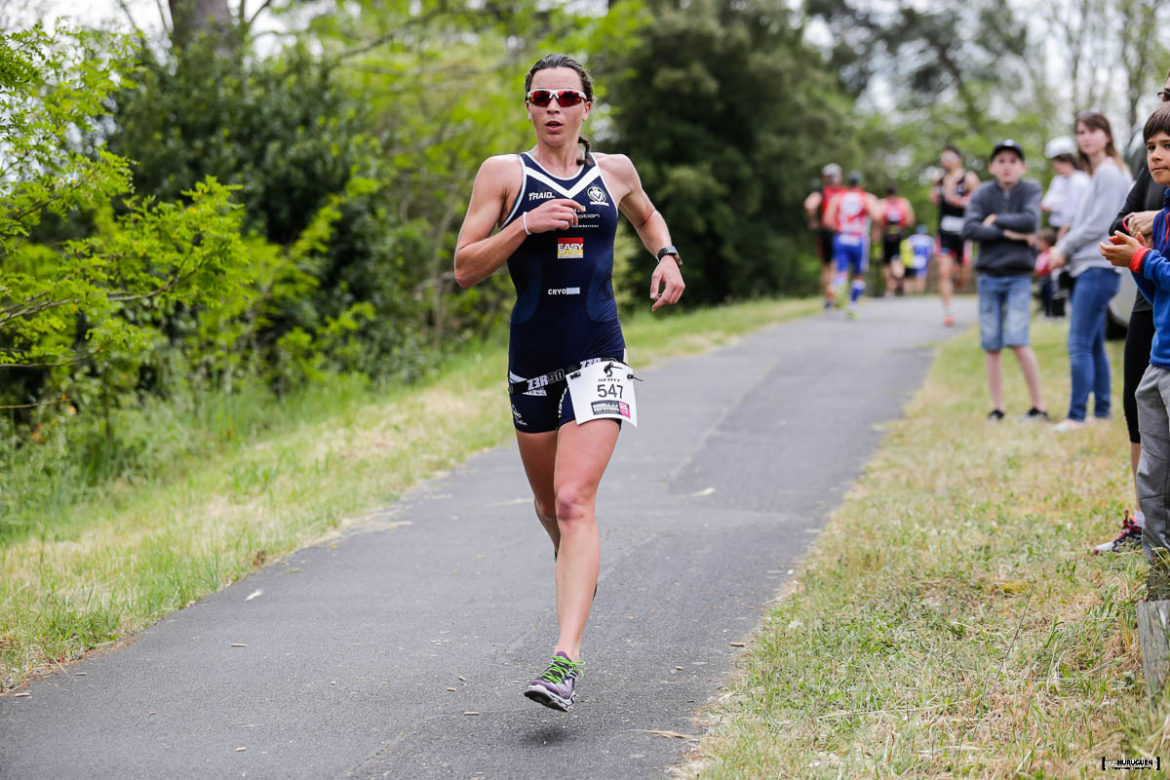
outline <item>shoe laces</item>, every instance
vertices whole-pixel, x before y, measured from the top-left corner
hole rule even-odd
[[[551,661],[547,670],[541,675],[541,679],[557,684],[562,683],[568,677],[580,677],[584,663],[581,661],[574,661],[558,656],[554,656]]]
[[[1133,535],[1138,535],[1142,533],[1142,527],[1137,525],[1131,513],[1128,509],[1125,511],[1122,526],[1122,533],[1120,538],[1124,538]]]

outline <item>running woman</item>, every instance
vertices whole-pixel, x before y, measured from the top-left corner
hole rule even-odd
[[[963,158],[956,146],[947,145],[939,158],[945,173],[936,181],[930,195],[931,200],[939,209],[938,243],[936,249],[936,259],[939,277],[939,290],[943,305],[945,325],[954,325],[951,303],[954,287],[954,274],[958,273],[960,286],[965,285],[969,259],[968,246],[961,236],[967,205],[980,182],[976,173],[963,169]]]
[[[827,222],[837,231],[834,241],[834,252],[836,263],[836,275],[835,286],[843,287],[847,280],[851,282],[848,308],[848,314],[851,318],[857,315],[857,304],[865,288],[865,273],[868,266],[870,229],[872,222],[880,218],[879,200],[875,196],[861,188],[861,173],[852,170],[848,177],[848,187],[833,199],[826,213]]]
[[[915,221],[914,211],[909,201],[897,194],[897,184],[891,183],[886,186],[886,194],[880,203],[880,215],[878,223],[882,236],[883,257],[886,295],[902,294],[905,268],[901,258],[901,246],[907,230]]]
[[[624,154],[593,154],[581,131],[593,105],[593,83],[584,66],[564,54],[549,54],[534,64],[525,78],[526,113],[536,133],[536,146],[523,154],[492,156],[479,169],[455,251],[455,278],[460,287],[474,286],[506,263],[518,296],[510,319],[509,382],[519,452],[534,498],[535,513],[551,540],[556,561],[556,602],[559,633],[549,667],[522,691],[529,699],[564,712],[573,705],[582,668],[581,646],[600,567],[600,538],[595,519],[595,495],[618,438],[620,423],[615,419],[588,419],[599,406],[575,410],[566,382],[579,369],[620,366],[626,352],[611,280],[618,211],[625,215],[657,262],[650,284],[651,311],[679,301],[684,289],[678,252],[672,245],[667,225],[644,191],[635,167]]]
[[[844,191],[842,184],[842,168],[834,163],[828,163],[822,170],[822,183],[820,188],[809,195],[804,202],[804,207],[809,220],[809,228],[817,232],[819,257],[822,263],[821,284],[824,295],[824,310],[833,308],[834,251],[833,247],[835,231],[826,218],[827,207],[837,195]]]

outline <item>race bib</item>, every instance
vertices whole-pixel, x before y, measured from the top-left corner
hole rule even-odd
[[[948,215],[942,217],[940,221],[940,231],[950,233],[958,234],[962,232],[964,222],[964,218],[956,215]]]
[[[621,420],[637,426],[637,417],[633,370],[628,366],[616,360],[603,360],[583,367],[566,376],[576,422],[582,424],[591,420],[604,418]]]

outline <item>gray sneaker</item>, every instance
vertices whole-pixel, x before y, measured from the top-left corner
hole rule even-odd
[[[533,680],[523,692],[525,696],[547,707],[566,712],[573,706],[575,697],[575,682],[582,675],[584,663],[580,660],[572,661],[562,652],[558,652],[552,659],[547,670],[539,677]]]

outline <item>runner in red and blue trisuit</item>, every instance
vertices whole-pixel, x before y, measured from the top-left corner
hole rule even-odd
[[[860,187],[861,175],[856,171],[849,174],[847,189],[836,196],[829,206],[826,217],[837,232],[834,241],[834,253],[836,261],[836,280],[834,286],[843,288],[846,279],[851,279],[848,313],[855,317],[857,303],[865,289],[865,272],[868,265],[870,231],[872,221],[880,217],[880,208],[878,199]]]

